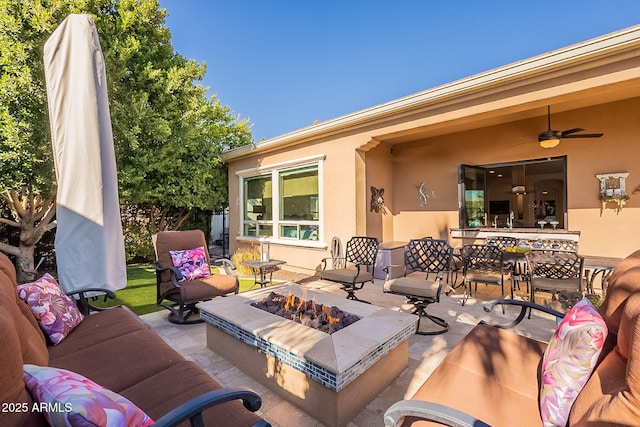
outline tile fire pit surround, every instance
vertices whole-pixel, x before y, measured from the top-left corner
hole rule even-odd
[[[202,317],[207,323],[207,345],[246,373],[328,426],[344,426],[406,368],[408,361],[408,347],[407,338],[415,332],[416,316],[350,300],[326,293],[312,291],[300,286],[282,285],[257,290],[198,304]],[[362,318],[353,324],[330,335],[251,306],[251,302],[260,301],[273,291],[283,295],[290,294],[322,304],[337,307]]]

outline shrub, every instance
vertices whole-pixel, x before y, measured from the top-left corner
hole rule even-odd
[[[231,257],[232,262],[233,261],[237,268],[238,275],[242,277],[251,277],[253,274],[252,269],[246,266],[242,265],[242,262],[253,260],[257,260],[260,258],[260,254],[258,248],[252,245],[253,246],[245,246],[238,248],[235,252]]]

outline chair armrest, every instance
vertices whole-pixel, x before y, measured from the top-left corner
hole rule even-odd
[[[405,416],[409,416],[416,417],[436,422],[447,426],[458,427],[489,427],[488,424],[468,414],[453,408],[431,402],[416,400],[405,400],[394,403],[384,414],[384,422],[386,427],[397,427]]]
[[[505,306],[505,305],[520,306],[521,308],[520,312],[516,318],[510,323],[500,325],[494,324],[489,324],[492,326],[505,329],[511,328],[519,324],[526,317],[527,310],[534,309],[561,318],[565,317],[565,314],[541,305],[526,301],[505,299],[506,300],[492,300],[483,305],[484,312],[491,312],[496,305],[500,305]],[[487,322],[482,321],[479,323],[488,324]]]
[[[259,395],[251,390],[239,388],[223,388],[221,389],[204,393],[182,404],[170,411],[159,419],[152,425],[155,427],[165,427],[176,426],[181,423],[189,420],[192,426],[202,425],[202,411],[210,407],[234,400],[241,399],[245,408],[252,412],[256,411],[261,407],[262,401]],[[262,420],[253,426],[267,427],[271,425],[263,420]]]
[[[219,258],[212,262],[211,265],[215,266],[219,266],[223,267],[227,275],[235,275],[236,267],[235,263],[234,263],[230,260],[223,258]]]
[[[386,277],[385,280],[389,280],[401,277],[406,276],[407,273],[406,266],[402,265],[386,265],[382,270],[386,273]]]
[[[327,269],[328,264],[327,260],[331,260],[331,262],[336,262],[341,265],[345,265],[346,267],[346,258],[342,257],[335,258],[329,257],[325,258],[324,257],[321,261],[323,265],[322,270],[323,271]],[[332,268],[336,268],[333,265]]]
[[[156,274],[159,281],[159,276],[161,272],[169,270],[171,273],[171,280],[175,287],[181,287],[178,282],[183,279],[183,275],[177,267],[167,267],[163,268],[159,266],[156,261],[156,263],[154,263]]]
[[[89,315],[91,310],[96,311],[102,311],[106,309],[100,308],[94,306],[89,303],[89,298],[96,298],[96,295],[88,295],[86,294],[104,293],[105,301],[108,299],[115,299],[116,297],[114,292],[110,290],[101,288],[86,288],[84,289],[67,292],[66,295],[73,298],[77,300],[77,305],[80,312],[84,315]]]

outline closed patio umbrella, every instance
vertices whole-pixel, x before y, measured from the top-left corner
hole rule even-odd
[[[47,40],[44,47],[44,66],[52,141],[57,181],[57,228],[55,242],[56,258],[60,284],[67,293],[89,288],[99,288],[113,291],[126,287],[126,271],[124,245],[119,205],[114,145],[110,118],[104,61],[95,25],[90,15],[74,14],[67,17]]]

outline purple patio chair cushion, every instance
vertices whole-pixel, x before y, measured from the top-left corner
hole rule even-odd
[[[78,309],[74,301],[63,292],[58,285],[56,280],[50,274],[46,273],[41,278],[34,282],[21,285],[17,287],[19,297],[28,304],[40,326],[54,346],[60,342],[85,318]]]
[[[196,248],[184,250],[173,251],[169,251],[172,259],[173,266],[178,268],[184,278],[180,281],[190,281],[206,277],[211,275],[210,266],[207,259],[206,252],[202,246]]]

